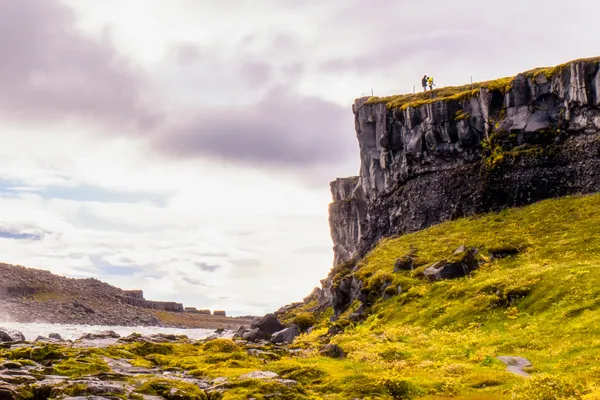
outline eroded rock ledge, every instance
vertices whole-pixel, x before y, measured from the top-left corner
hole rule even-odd
[[[431,92],[386,98],[359,98],[353,105],[356,133],[360,150],[361,164],[359,176],[337,179],[330,184],[333,200],[329,208],[331,234],[334,244],[334,267],[364,255],[382,238],[416,231],[447,220],[527,204],[547,198],[579,193],[592,193],[600,190],[600,58],[574,61],[557,67],[529,71],[516,76],[463,88],[442,88]],[[325,296],[331,288],[332,275],[323,282]]]

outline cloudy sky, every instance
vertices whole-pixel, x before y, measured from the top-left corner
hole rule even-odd
[[[149,299],[182,301],[189,306],[227,310],[233,315],[264,313],[306,296],[331,267],[332,255],[327,219],[328,181],[357,173],[359,160],[351,110],[352,99],[373,92],[380,96],[411,91],[424,73],[434,76],[439,87],[510,75],[533,67],[598,55],[600,3],[595,0],[565,2],[511,0],[493,4],[485,1],[323,0],[103,0],[0,0],[0,261],[50,270],[71,277],[95,277],[126,289],[143,289]]]

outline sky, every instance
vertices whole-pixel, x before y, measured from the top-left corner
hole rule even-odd
[[[125,289],[143,289],[147,299],[182,302],[187,306],[225,310],[231,315],[260,315],[307,296],[331,268],[333,257],[327,217],[330,180],[358,174],[359,158],[351,106],[354,99],[372,93],[379,96],[410,92],[424,74],[434,77],[438,87],[509,76],[539,66],[547,66],[598,54],[600,1],[580,0],[568,3],[546,0],[469,1],[339,0],[105,0],[101,2],[76,0],[0,0],[0,261],[43,269],[75,278],[94,277]]]

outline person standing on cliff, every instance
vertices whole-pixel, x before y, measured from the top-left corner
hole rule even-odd
[[[433,90],[433,86],[435,86],[435,84],[433,82],[433,77],[428,77],[427,80],[427,82],[429,86],[429,90]]]
[[[428,79],[427,75],[424,75],[422,79],[422,86],[424,91],[427,91],[427,85]]]

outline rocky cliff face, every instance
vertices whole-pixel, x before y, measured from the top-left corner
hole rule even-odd
[[[336,266],[366,254],[381,238],[418,230],[454,218],[528,204],[542,199],[578,193],[590,193],[600,190],[600,77],[599,58],[576,61],[552,68],[534,70],[506,79],[460,88],[443,88],[427,93],[386,98],[359,98],[353,105],[356,133],[360,149],[361,165],[358,177],[338,179],[330,184],[334,202],[330,206],[330,222]],[[324,294],[331,300],[336,298],[330,277],[324,284]]]

